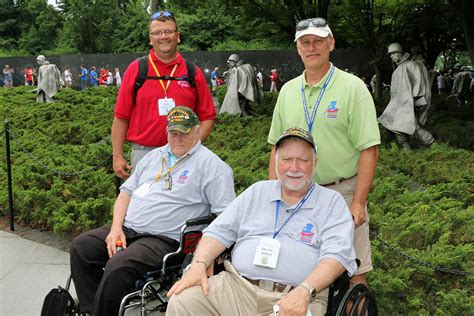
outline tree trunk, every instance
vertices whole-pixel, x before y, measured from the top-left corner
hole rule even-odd
[[[382,94],[382,81],[380,67],[376,64],[374,64],[374,68],[376,77],[375,86],[375,91],[373,91],[373,95],[375,100],[377,101],[381,100]]]
[[[471,63],[474,63],[474,1],[470,0],[460,0],[461,15],[462,15],[464,31],[466,42],[469,52],[471,60]]]

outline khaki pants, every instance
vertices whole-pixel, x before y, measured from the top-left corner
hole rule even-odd
[[[150,147],[144,146],[134,143],[132,143],[131,159],[132,173],[139,161],[148,153],[158,147]]]
[[[173,295],[169,302],[166,315],[171,316],[194,315],[192,316],[209,315],[240,315],[244,316],[257,315],[273,315],[273,306],[283,297],[288,293],[289,289],[285,289],[282,293],[264,290],[244,279],[235,269],[229,261],[224,262],[226,270],[208,279],[209,285],[209,292],[208,296],[204,295],[200,286],[195,286],[187,289],[177,295]],[[310,304],[309,308],[312,315],[324,315],[327,307],[328,288],[319,293],[316,301]]]
[[[360,260],[361,264],[355,274],[355,275],[364,274],[374,269],[373,268],[371,258],[371,250],[369,236],[369,219],[367,211],[367,207],[365,207],[365,210],[367,218],[366,222],[358,227],[355,231],[354,238],[354,246],[356,254],[356,258]],[[343,196],[348,206],[349,207],[353,199],[357,178],[356,175],[355,177],[345,180],[337,184],[330,185],[324,186],[339,192]]]

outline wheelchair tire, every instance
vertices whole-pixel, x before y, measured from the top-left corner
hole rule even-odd
[[[378,316],[378,310],[375,298],[371,291],[363,284],[357,284],[346,292],[336,312],[336,316],[357,316],[361,315]],[[352,305],[349,311],[347,310],[350,303]]]

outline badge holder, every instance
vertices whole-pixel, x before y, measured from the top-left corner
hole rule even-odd
[[[254,257],[253,264],[255,265],[272,269],[275,269],[278,261],[279,251],[281,246],[279,241],[273,238],[263,237],[260,241],[258,246]]]

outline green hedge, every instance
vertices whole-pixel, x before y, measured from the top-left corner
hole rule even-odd
[[[392,136],[384,130],[377,173],[369,200],[369,209],[372,234],[372,253],[375,270],[368,274],[369,282],[378,299],[381,315],[407,314],[414,315],[469,315],[474,310],[473,289],[474,277],[436,272],[431,268],[418,264],[387,248],[386,242],[412,257],[427,263],[453,270],[474,271],[474,181],[473,128],[474,116],[472,108],[457,108],[451,100],[434,98],[436,109],[431,115],[427,128],[435,134],[438,142],[426,150],[402,151],[391,142]],[[26,86],[9,90],[0,89],[0,108],[2,119],[9,118],[15,138],[12,142],[12,150],[14,199],[17,221],[36,227],[74,235],[110,221],[115,192],[114,179],[110,165],[111,145],[109,136],[117,90],[113,88],[90,89],[83,93],[71,90],[61,90],[54,104],[36,104],[34,96]],[[240,118],[234,115],[219,115],[216,125],[206,144],[233,168],[238,194],[252,183],[266,178],[270,146],[265,143],[277,94],[266,93],[264,103],[250,105],[263,116]],[[0,214],[7,214],[5,150],[3,139],[0,144]],[[387,100],[386,96],[377,106],[378,113],[382,112]],[[224,98],[225,88],[218,89],[218,97]],[[93,168],[105,161],[105,167]],[[69,173],[82,173],[76,177]]]

